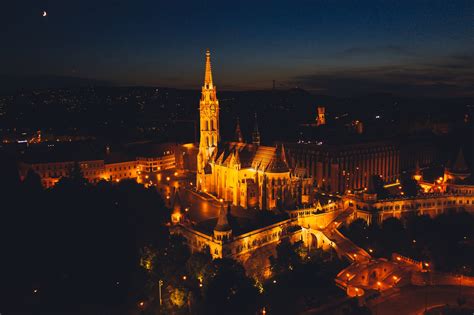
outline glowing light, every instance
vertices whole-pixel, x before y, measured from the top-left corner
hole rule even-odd
[[[144,304],[146,304],[142,301],[141,301],[138,303],[139,307],[144,307]]]
[[[37,294],[35,293],[38,293],[39,290],[38,289],[34,289],[33,292],[33,293]]]
[[[393,277],[393,281],[394,279],[395,281],[398,280],[398,277],[394,275]]]
[[[42,16],[45,17],[48,15],[47,12],[48,11],[43,11]]]
[[[187,277],[184,275],[182,278],[183,280],[187,280]]]
[[[273,280],[273,283],[276,284],[278,282],[275,280]]]
[[[165,180],[170,181],[170,177],[169,176],[165,178],[167,179]]]
[[[379,281],[378,280],[377,284],[379,287],[383,284]]]
[[[395,258],[399,261],[401,261],[401,257],[399,257]]]
[[[424,263],[425,267],[429,267],[430,265],[430,264],[426,262]]]
[[[178,172],[174,172],[174,176],[178,176]]]

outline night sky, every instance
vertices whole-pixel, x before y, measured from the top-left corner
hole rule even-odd
[[[420,0],[338,1],[334,0],[288,1],[226,1],[64,0],[12,0],[2,6],[2,18],[0,22],[0,73],[3,77],[53,75],[101,80],[120,85],[148,85],[198,89],[203,79],[204,53],[206,48],[211,48],[214,76],[219,89],[254,89],[271,88],[273,78],[279,88],[301,87],[320,94],[347,95],[362,93],[388,92],[403,95],[438,96],[474,96],[474,1],[470,0]],[[47,10],[48,15],[43,18],[42,11]]]

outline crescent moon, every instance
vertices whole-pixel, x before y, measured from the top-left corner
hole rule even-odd
[[[47,12],[45,11],[44,10],[42,16],[45,17],[47,16]]]

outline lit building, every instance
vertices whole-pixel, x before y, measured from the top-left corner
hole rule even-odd
[[[285,143],[288,154],[289,165],[294,168],[301,168],[305,170],[305,176],[314,178],[316,187],[324,191],[343,194],[344,192],[367,187],[369,179],[371,175],[380,175],[385,182],[393,182],[399,177],[399,150],[395,144],[389,141],[376,141],[371,142],[366,142],[346,144],[342,143]]]
[[[78,151],[66,149],[61,147],[35,152],[26,156],[19,164],[19,171],[21,179],[25,178],[29,170],[32,170],[40,176],[42,184],[45,188],[49,188],[53,186],[63,177],[68,176],[75,163],[79,165],[85,179],[92,183],[95,183],[101,180],[114,181],[118,182],[124,179],[136,179],[143,182],[142,177],[145,178],[150,175],[159,173],[162,170],[170,170],[176,168],[176,148],[185,146],[178,146],[174,144],[148,144],[146,148],[142,147],[129,149],[131,154],[124,151],[110,152],[110,148],[107,149],[105,154],[96,154],[93,149],[81,147]],[[77,152],[83,153],[78,159]]]
[[[342,199],[344,204],[355,209],[354,218],[362,218],[369,224],[376,223],[378,224],[389,218],[393,217],[401,219],[415,215],[427,215],[434,217],[443,213],[465,211],[474,212],[474,182],[471,176],[469,169],[466,165],[462,151],[460,150],[455,161],[452,166],[445,169],[443,177],[436,178],[432,183],[424,180],[419,167],[416,168],[414,178],[423,190],[419,195],[410,197],[404,196],[403,187],[399,184],[394,184],[400,189],[400,193],[389,197],[379,198],[370,184],[368,190],[362,193],[345,195]]]
[[[53,187],[60,179],[60,178],[68,175],[76,162],[73,160],[48,161],[34,160],[19,162],[19,173],[22,180],[26,178],[28,171],[32,170],[40,176],[43,187],[48,188]],[[77,162],[81,169],[84,177],[86,179],[90,182],[98,182],[102,177],[104,170],[104,160],[86,160]]]
[[[312,182],[311,178],[298,176],[300,174],[288,166],[285,150],[283,145],[273,147],[260,145],[260,134],[256,123],[252,136],[252,144],[244,143],[239,123],[237,123],[236,134],[236,141],[225,143],[220,141],[219,130],[219,104],[216,94],[216,87],[213,83],[210,56],[210,52],[206,51],[205,77],[200,102],[200,135],[199,152],[197,158],[197,190],[211,194],[226,201],[230,201],[233,205],[248,208],[271,209],[284,207],[295,203],[299,204],[305,200],[310,201],[310,197]]]
[[[317,112],[316,125],[319,126],[324,125],[326,124],[325,111],[325,107],[319,106],[317,108]]]

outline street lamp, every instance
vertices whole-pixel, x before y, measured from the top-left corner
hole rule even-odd
[[[159,295],[160,307],[162,304],[162,292],[163,280],[160,279],[158,283],[159,289]]]

